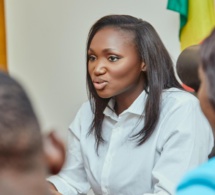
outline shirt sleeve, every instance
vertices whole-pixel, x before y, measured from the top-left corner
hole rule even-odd
[[[212,149],[213,143],[213,138],[212,131],[207,121],[203,115],[200,109],[199,105],[197,101],[193,102],[188,102],[181,104],[183,105],[173,107],[169,115],[161,115],[166,118],[160,126],[162,133],[159,135],[157,151],[159,154],[159,156],[152,171],[153,182],[154,188],[154,193],[148,193],[143,195],[170,195],[175,194],[175,190],[176,186],[187,171],[197,166],[208,159],[208,155]]]
[[[81,115],[81,111],[80,109],[75,118],[75,119],[71,125],[68,133],[68,138],[67,157],[66,162],[59,174],[57,175],[52,176],[47,179],[50,182],[54,184],[58,191],[64,195],[72,195],[87,194],[90,188],[90,186],[88,182],[86,173],[84,167],[83,159],[82,156],[80,143],[81,129],[80,121]],[[74,132],[71,128],[75,128]]]

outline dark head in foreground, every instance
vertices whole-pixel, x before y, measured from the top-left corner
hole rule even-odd
[[[201,62],[199,70],[199,75],[201,83],[198,95],[200,102],[202,110],[209,121],[214,131],[215,129],[215,28],[210,35],[204,41],[201,46],[200,51]]]
[[[215,134],[215,125],[215,28],[211,33],[203,42],[200,46],[200,57],[199,70],[200,86],[198,92],[198,97],[200,101],[201,108],[209,122]],[[178,186],[176,194],[179,195],[195,195],[202,194],[213,195],[215,188],[214,178],[215,158],[213,158],[197,168],[192,171],[188,173]],[[213,157],[215,153],[213,150]]]
[[[58,138],[51,133],[43,146],[43,141],[39,123],[27,94],[19,83],[6,74],[0,72],[0,194],[8,195],[17,194],[31,194],[31,195],[35,194],[48,195],[48,189],[45,179],[48,173],[57,173],[61,167],[65,157],[64,145]]]

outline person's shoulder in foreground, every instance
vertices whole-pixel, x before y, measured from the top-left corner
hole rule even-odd
[[[215,130],[215,75],[215,29],[213,29],[211,33],[203,42],[200,47],[200,59],[201,61],[198,69],[198,73],[200,80],[200,86],[198,92],[198,97],[200,101],[201,108],[203,112],[208,120],[213,130]],[[211,158],[207,163],[203,164],[198,168],[188,173],[181,182],[178,187],[176,193],[178,195],[210,195],[215,194],[215,158]]]
[[[199,194],[204,195],[211,195],[215,193],[215,175],[213,170],[215,170],[215,158],[211,158],[207,163],[205,163],[196,169],[195,169],[185,176],[185,177],[178,187],[177,190],[177,195],[195,195]]]

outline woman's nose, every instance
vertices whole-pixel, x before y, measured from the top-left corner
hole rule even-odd
[[[98,75],[105,74],[106,72],[106,68],[104,63],[100,62],[98,62],[95,67],[94,72],[97,76]]]

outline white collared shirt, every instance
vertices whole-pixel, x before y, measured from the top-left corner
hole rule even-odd
[[[153,195],[151,194],[161,195],[174,194],[175,188],[182,177],[187,171],[206,161],[213,145],[213,138],[212,131],[206,119],[203,115],[200,109],[199,102],[196,97],[184,91],[173,88],[163,91],[161,103],[161,113],[159,121],[155,130],[151,136],[145,143],[138,147],[136,146],[136,142],[130,137],[143,128],[144,122],[144,116],[143,112],[147,95],[144,90],[130,107],[118,116],[108,107],[104,110],[105,117],[102,128],[102,135],[106,142],[99,146],[98,156],[95,149],[95,139],[93,134],[88,135],[89,129],[93,116],[89,102],[83,104],[69,128],[69,134],[67,160],[65,166],[59,174],[48,178],[63,195],[67,195],[86,194],[91,187],[96,195]],[[108,104],[113,109],[114,103],[113,98]]]

